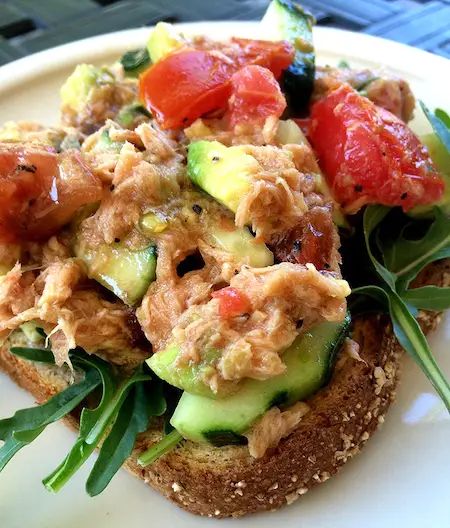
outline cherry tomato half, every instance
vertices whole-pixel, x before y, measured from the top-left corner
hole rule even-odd
[[[238,123],[245,122],[260,122],[271,116],[280,117],[286,107],[286,101],[274,76],[267,68],[255,65],[247,65],[231,76],[232,94],[229,101],[230,121],[232,126]]]
[[[417,205],[434,203],[440,199],[444,190],[444,182],[435,168],[427,150],[404,122],[359,94],[348,85],[342,85],[314,104],[311,110],[311,124],[309,136],[336,200],[349,212],[357,212],[364,204],[375,203],[393,206],[401,206],[405,212]]]
[[[79,152],[67,152],[59,155],[49,148],[0,143],[0,241],[7,243],[48,237],[70,220],[72,216],[80,206],[97,201],[101,198],[102,190],[101,184],[81,159]]]

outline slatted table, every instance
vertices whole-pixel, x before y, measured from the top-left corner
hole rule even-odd
[[[263,15],[269,0],[0,0],[0,65],[37,51],[78,39],[113,31],[154,24],[161,20],[177,22],[203,20],[257,20]],[[318,24],[339,27],[381,36],[425,49],[450,58],[450,0],[301,0],[302,4],[311,10],[317,19]]]

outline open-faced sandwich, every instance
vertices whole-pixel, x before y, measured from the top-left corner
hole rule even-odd
[[[205,37],[186,38],[165,22],[156,25],[145,48],[131,51],[110,67],[79,64],[61,88],[61,125],[49,128],[30,122],[6,123],[0,131],[0,368],[34,395],[40,404],[0,421],[0,470],[49,425],[62,417],[79,431],[75,445],[43,483],[50,491],[59,491],[97,448],[99,453],[85,486],[89,495],[99,495],[122,465],[185,509],[198,514],[221,517],[277,508],[293,501],[327,479],[360,450],[381,422],[394,396],[402,348],[419,364],[449,409],[450,387],[436,364],[423,334],[435,325],[438,312],[450,306],[448,260],[450,254],[449,117],[441,110],[426,113],[435,131],[420,139],[407,127],[416,103],[407,82],[383,71],[355,70],[348,65],[315,67],[311,16],[288,0],[273,0],[264,19],[278,40],[265,41],[236,38],[220,43]]]

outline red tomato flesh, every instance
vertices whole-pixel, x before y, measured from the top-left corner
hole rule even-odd
[[[351,214],[366,204],[374,203],[392,206],[401,206],[405,212],[417,205],[430,204],[440,200],[444,190],[444,182],[435,168],[427,150],[405,123],[389,112],[377,106],[347,85],[343,85],[312,105],[309,136],[327,180],[337,201]]]
[[[219,299],[219,314],[221,317],[226,319],[244,314],[251,310],[251,303],[246,295],[235,288],[231,287],[227,287],[212,293],[212,297]]]
[[[258,64],[272,70],[276,78],[291,63],[294,55],[294,49],[289,43],[283,42],[276,43],[243,39],[232,40],[237,46],[229,48],[228,56],[220,50],[208,50],[187,48],[174,52],[153,65],[140,76],[140,97],[149,110],[153,113],[163,128],[179,128],[188,126],[199,117],[217,110],[224,110],[231,93],[231,75],[247,64]]]
[[[239,50],[235,59],[239,66],[250,64],[260,65],[270,70],[276,79],[280,77],[283,71],[292,63],[295,53],[294,47],[289,42],[285,41],[269,42],[271,41],[245,39],[241,38],[231,38],[232,42],[239,45]]]
[[[229,101],[230,119],[232,127],[238,123],[247,122],[255,123],[264,121],[267,117],[271,116],[280,117],[286,107],[286,101],[274,76],[267,68],[255,65],[250,65],[242,68],[231,77],[232,93]]]
[[[101,183],[92,173],[81,160],[79,153],[69,152],[58,155],[50,148],[26,146],[18,144],[0,144],[0,241],[7,243],[46,238],[55,232],[67,222],[81,205],[97,201],[101,198],[102,192]]]
[[[199,116],[225,106],[231,91],[229,80],[232,73],[232,66],[224,59],[216,56],[206,51],[187,49],[172,54],[151,66],[140,78],[140,97],[164,128],[178,128],[187,126]]]

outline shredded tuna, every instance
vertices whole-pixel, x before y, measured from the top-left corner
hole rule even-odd
[[[95,215],[84,221],[82,229],[82,235],[92,246],[105,241],[109,244],[128,235],[138,224],[141,216],[148,208],[165,202],[170,196],[179,192],[184,173],[184,167],[181,155],[176,153],[173,142],[163,136],[162,132],[148,124],[142,124],[136,131],[147,149],[143,152],[139,151],[135,146],[127,142],[123,146],[117,159],[112,180],[112,190],[102,202]]]
[[[345,315],[346,309],[345,297],[351,293],[347,282],[327,273],[319,273],[311,263],[305,266],[284,263],[266,268],[243,268],[229,281],[232,287],[244,292],[251,301],[252,309],[250,313],[228,319],[220,316],[216,298],[202,305],[193,304],[185,309],[169,337],[182,346],[178,359],[181,363],[200,362],[207,351],[212,349],[221,350],[220,358],[215,366],[219,378],[214,378],[214,389],[221,380],[240,380],[244,378],[267,379],[285,371],[282,354],[299,334],[298,322],[302,332],[322,321],[341,321]]]
[[[278,118],[272,116],[267,118],[262,128],[250,123],[241,123],[237,125],[230,131],[228,121],[217,119],[198,118],[194,123],[184,130],[186,137],[191,141],[204,140],[213,141],[215,140],[227,146],[238,145],[277,145],[277,140]]]
[[[49,335],[53,353],[57,364],[69,363],[68,352],[76,346],[81,346],[89,352],[100,351],[106,355],[118,356],[118,362],[129,361],[122,351],[127,350],[127,354],[136,355],[132,342],[132,337],[128,322],[129,315],[125,306],[103,300],[95,290],[80,290],[76,289],[84,275],[83,269],[75,259],[51,262],[37,277],[33,271],[24,272],[19,263],[2,279],[0,286],[0,336],[4,339],[24,322],[34,321],[41,325]]]
[[[251,457],[258,458],[263,457],[267,450],[271,448],[275,448],[279,443],[281,439],[287,436],[295,429],[302,419],[310,410],[309,406],[303,402],[299,402],[283,412],[275,407],[266,412],[260,420],[245,435],[248,439],[248,446]]]
[[[382,71],[360,70],[345,68],[334,68],[326,65],[326,67],[317,67],[313,98],[317,99],[324,95],[328,91],[333,90],[343,83],[347,83],[365,95],[376,104],[388,110],[405,122],[410,121],[413,116],[413,112],[415,105],[415,98],[407,82],[393,75]]]
[[[270,146],[262,147],[246,146],[246,152],[256,158],[261,167],[261,171],[251,175],[252,181],[251,190],[241,198],[235,217],[236,225],[241,227],[250,224],[257,238],[266,239],[275,233],[283,231],[295,225],[308,209],[301,190],[304,178],[303,174],[297,170],[292,160],[292,153]]]

